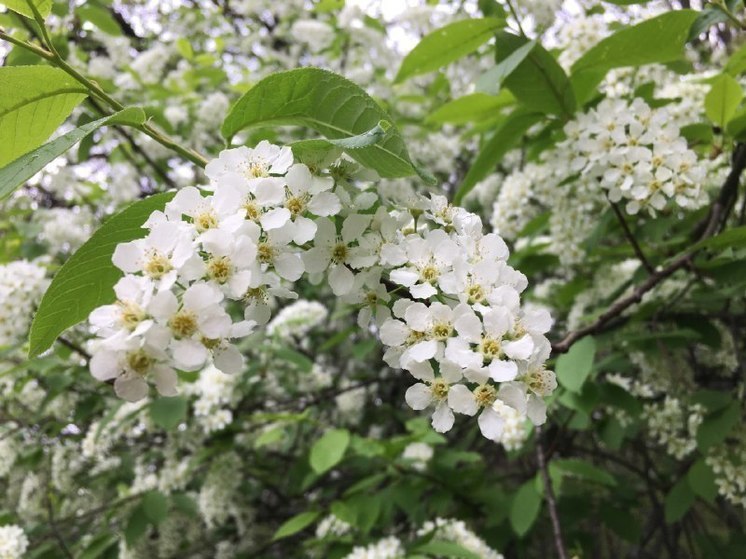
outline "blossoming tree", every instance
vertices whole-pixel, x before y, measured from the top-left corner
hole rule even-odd
[[[0,18],[0,452],[0,558],[307,557],[398,559],[432,557],[742,557],[746,495],[746,442],[743,437],[744,345],[746,108],[742,106],[746,51],[739,35],[746,26],[744,2],[552,0],[382,1],[322,0],[170,2],[3,0]]]

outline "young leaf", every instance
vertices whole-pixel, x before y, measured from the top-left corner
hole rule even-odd
[[[542,119],[542,115],[534,113],[528,114],[522,111],[515,111],[508,116],[497,129],[490,140],[483,146],[460,185],[454,197],[454,204],[460,204],[463,199],[474,187],[480,181],[495,169],[501,158],[520,141],[527,129]]]
[[[0,0],[0,5],[4,5],[10,9],[22,15],[33,19],[34,15],[33,12],[29,6],[27,0]],[[34,0],[34,4],[42,17],[47,17],[51,12],[53,1],[51,0]]]
[[[530,479],[522,485],[514,496],[512,502],[509,515],[510,523],[516,533],[521,536],[527,533],[536,520],[540,511],[542,498],[536,488],[536,484],[535,479]]]
[[[46,350],[65,329],[87,318],[90,312],[96,307],[113,302],[114,298],[113,286],[123,274],[112,264],[111,258],[117,244],[143,237],[147,231],[141,227],[154,210],[162,209],[175,193],[156,194],[132,204],[106,221],[78,251],[69,258],[54,277],[50,286],[45,293],[32,323],[29,339],[29,356],[33,357]]]
[[[454,22],[436,30],[424,37],[404,59],[395,78],[395,83],[399,83],[413,76],[436,70],[472,52],[492,37],[496,31],[504,26],[505,20],[489,17],[478,19],[468,19]]]
[[[360,87],[343,77],[328,71],[316,68],[301,68],[273,74],[262,80],[241,97],[231,109],[222,126],[222,133],[228,140],[241,130],[250,127],[285,124],[306,126],[315,130],[332,140],[346,139],[368,132],[382,121],[392,122],[390,116]],[[351,150],[349,155],[365,166],[374,170],[383,178],[396,178],[420,174],[411,160],[399,131],[392,125],[383,140],[369,146]]]
[[[309,458],[311,467],[318,474],[322,474],[338,464],[342,459],[350,442],[350,435],[347,430],[339,429],[333,429],[328,431],[319,439],[314,444],[311,449]]]
[[[571,79],[578,101],[582,104],[589,99],[597,85],[601,82],[608,71],[614,68],[670,62],[680,59],[689,35],[690,28],[697,17],[697,12],[692,10],[678,10],[667,12],[633,26],[622,29],[598,43],[573,64]]]
[[[278,540],[295,534],[306,528],[317,519],[320,513],[313,511],[308,511],[299,514],[291,518],[280,526],[272,538],[274,540]]]
[[[72,111],[87,95],[87,90],[62,70],[46,66],[20,66],[0,67],[0,147],[0,166],[4,166],[18,157],[34,149],[47,139]]]
[[[579,392],[592,369],[596,348],[595,340],[592,336],[588,336],[576,342],[572,345],[567,353],[559,356],[556,365],[556,372],[559,382],[566,388],[574,392]]]
[[[532,39],[512,52],[499,63],[495,66],[480,76],[476,81],[475,88],[477,92],[483,92],[492,95],[496,95],[500,90],[504,81],[526,58],[536,46],[536,42]]]
[[[562,68],[552,55],[537,43],[531,48],[526,47],[529,42],[526,38],[517,36],[507,32],[499,32],[496,36],[496,47],[499,64],[506,62],[508,70],[512,64],[505,61],[521,49],[526,48],[525,57],[521,52],[515,59],[523,58],[505,77],[503,83],[523,106],[529,110],[571,117],[576,108],[576,101],[570,81]]]
[[[470,122],[480,122],[497,117],[500,109],[516,101],[510,92],[504,91],[497,96],[478,93],[469,94],[444,104],[437,109],[426,118],[427,122],[441,123],[464,124]]]
[[[0,169],[0,201],[6,197],[22,184],[56,158],[64,153],[101,126],[121,124],[134,126],[143,123],[146,117],[144,111],[139,108],[130,108],[86,124],[67,133],[22,156]]]
[[[726,73],[717,76],[713,81],[710,89],[705,98],[705,111],[708,118],[714,123],[722,128],[724,127],[735,113],[744,96],[743,90],[741,86],[733,77]]]
[[[160,397],[150,403],[150,416],[154,423],[166,430],[172,430],[187,417],[187,400],[183,397],[176,397]]]

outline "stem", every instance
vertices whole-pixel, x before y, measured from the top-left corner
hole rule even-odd
[[[510,11],[516,22],[518,29],[520,32],[522,36],[526,37],[526,34],[523,29],[521,25],[520,20],[518,16],[516,11],[513,6],[511,0],[506,0],[506,2]]]
[[[727,6],[722,0],[718,0],[710,2],[720,11],[732,22],[740,29],[746,29],[746,25],[733,14]]]
[[[646,258],[640,246],[629,227],[629,226],[623,214],[616,203],[610,201],[611,206],[616,216],[624,231],[626,237],[633,249],[636,255],[650,275],[651,274],[655,273],[655,269]]]
[[[559,559],[567,559],[567,555],[560,522],[557,510],[556,500],[542,445],[541,427],[536,426],[536,450],[538,465],[542,476],[545,493],[545,499],[548,506],[553,532],[555,546]]]

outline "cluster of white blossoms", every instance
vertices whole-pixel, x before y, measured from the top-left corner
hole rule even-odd
[[[357,546],[343,559],[404,559],[406,552],[400,540],[394,536],[389,536],[367,546]]]
[[[434,450],[429,444],[421,442],[415,442],[407,445],[404,450],[401,456],[403,459],[409,462],[412,468],[418,471],[424,471],[434,454]]]
[[[485,437],[497,440],[505,420],[492,407],[499,400],[539,423],[545,420],[544,398],[556,388],[554,374],[543,368],[551,347],[544,335],[552,325],[548,311],[522,309],[519,294],[528,286],[525,276],[507,265],[508,247],[496,233],[483,235],[480,217],[449,204],[443,196],[416,197],[405,206],[385,206],[377,194],[337,180],[351,165],[343,160],[327,174],[313,174],[306,165],[294,162],[291,149],[262,142],[256,147],[225,150],[205,167],[212,184],[203,188],[185,187],[160,211],[155,211],[143,226],[150,232],[143,238],[117,246],[112,261],[126,274],[116,285],[117,302],[92,311],[89,322],[100,338],[92,346],[91,373],[100,380],[113,380],[116,393],[131,402],[146,397],[150,379],[164,396],[177,394],[177,370],[196,371],[210,363],[227,374],[243,370],[243,356],[233,343],[270,321],[272,299],[296,299],[292,284],[305,275],[315,284],[325,281],[340,300],[359,309],[358,325],[379,330],[388,365],[409,371],[419,382],[408,390],[406,400],[415,409],[434,408],[433,425],[441,433],[454,424],[453,411],[472,416],[482,409],[478,422]],[[279,313],[271,330],[292,333],[292,320]],[[313,306],[314,322],[326,316]],[[237,306],[243,307],[243,317],[235,318]]]
[[[267,326],[267,332],[271,335],[284,339],[298,338],[302,337],[315,327],[320,324],[326,319],[328,312],[325,306],[315,301],[299,300],[283,308],[282,308]]]
[[[687,407],[677,398],[670,396],[666,396],[662,403],[650,403],[645,405],[644,412],[648,427],[652,437],[657,440],[658,444],[665,445],[667,452],[677,459],[682,459],[694,451],[697,446],[696,437],[697,431],[704,418],[704,407],[697,403]]]
[[[28,539],[21,527],[14,525],[7,525],[5,526],[0,526],[0,559],[20,559],[24,556],[29,544]]]
[[[0,266],[0,347],[14,345],[27,334],[31,321],[33,310],[38,303],[48,284],[46,277],[46,268],[23,259]]]
[[[742,435],[735,448],[730,449],[725,445],[720,445],[711,449],[706,459],[706,463],[712,470],[715,475],[715,482],[718,488],[718,493],[731,503],[746,508],[746,448],[743,437]]]
[[[469,529],[463,521],[455,519],[436,518],[434,521],[426,521],[417,533],[417,536],[424,536],[432,534],[436,540],[452,542],[471,552],[482,559],[503,559],[503,555],[492,549],[482,539]]]

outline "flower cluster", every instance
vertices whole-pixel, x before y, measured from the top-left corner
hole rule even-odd
[[[267,330],[268,334],[276,336],[282,339],[300,338],[325,320],[328,314],[326,307],[320,303],[313,301],[299,300],[281,309],[271,322],[267,326]]]
[[[486,542],[469,529],[463,521],[455,519],[436,518],[434,521],[426,521],[417,533],[418,536],[424,536],[432,534],[434,538],[440,541],[446,541],[455,543],[479,557],[483,559],[503,559],[503,555],[495,551],[488,546]]]
[[[28,547],[29,542],[22,528],[14,525],[7,525],[5,526],[0,526],[0,559],[21,559],[24,555]]]
[[[150,230],[147,237],[117,246],[112,261],[126,274],[116,285],[117,302],[94,310],[89,320],[99,336],[91,363],[92,375],[101,380],[113,379],[116,393],[132,402],[146,396],[150,377],[162,395],[176,394],[176,370],[196,371],[211,363],[226,374],[242,371],[244,358],[232,342],[270,321],[272,298],[294,299],[293,283],[306,274],[312,283],[325,282],[342,302],[359,307],[358,325],[380,329],[387,364],[407,370],[420,382],[408,390],[406,400],[415,410],[434,406],[433,424],[438,431],[447,431],[454,423],[453,411],[473,416],[482,408],[479,423],[486,437],[499,438],[504,421],[492,406],[499,399],[540,424],[546,416],[543,400],[556,386],[553,374],[543,368],[551,348],[544,335],[552,325],[548,312],[522,309],[519,294],[527,287],[526,277],[507,264],[508,248],[498,234],[483,234],[481,219],[465,210],[451,206],[443,196],[417,197],[406,206],[386,207],[375,193],[352,187],[347,180],[337,180],[351,164],[343,161],[327,175],[313,174],[305,164],[294,163],[291,149],[263,142],[253,149],[243,147],[224,151],[206,167],[211,195],[190,186],[179,191],[163,210],[154,212],[143,226]],[[320,304],[304,302],[287,308],[270,323],[270,331],[287,336],[320,322],[327,314]],[[243,306],[243,318],[234,319],[236,309]],[[390,292],[401,296],[393,302]]]
[[[27,332],[30,325],[33,309],[39,301],[48,284],[45,268],[22,259],[5,265],[0,265],[0,347],[13,345]]]

